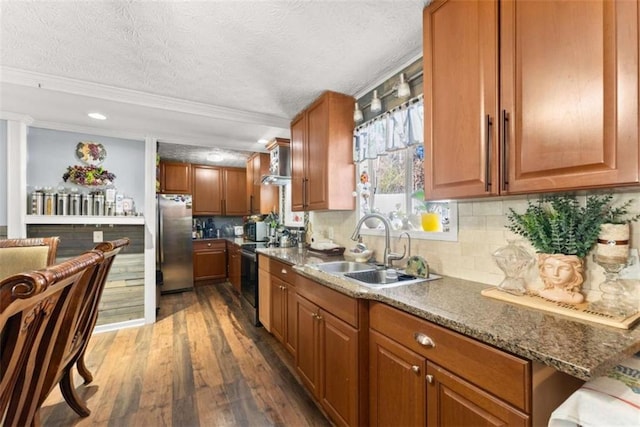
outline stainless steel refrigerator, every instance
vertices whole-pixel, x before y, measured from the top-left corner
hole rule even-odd
[[[157,232],[158,238],[156,262],[162,282],[160,289],[161,293],[179,292],[193,289],[193,255],[192,232],[192,195],[172,194],[158,194],[158,211]]]

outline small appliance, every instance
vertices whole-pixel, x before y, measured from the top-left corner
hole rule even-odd
[[[256,242],[262,242],[268,240],[268,224],[262,221],[258,222],[250,221],[244,224],[245,235],[248,240]]]

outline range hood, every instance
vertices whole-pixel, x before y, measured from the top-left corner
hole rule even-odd
[[[269,150],[270,156],[270,161],[269,174],[262,176],[261,180],[262,184],[275,185],[283,186],[291,182],[290,143],[289,139],[279,138],[275,138],[265,147]]]

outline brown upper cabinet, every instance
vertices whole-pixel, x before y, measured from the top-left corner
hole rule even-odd
[[[247,209],[244,194],[246,187],[246,173],[244,168],[223,168],[214,166],[200,165],[193,165],[193,204],[192,215],[246,215]]]
[[[269,185],[262,185],[261,180],[262,176],[269,174],[270,156],[268,153],[255,153],[247,160],[246,177],[246,200],[247,208],[250,214],[267,214],[273,211],[278,212],[279,206],[279,192],[277,186]]]
[[[425,193],[427,199],[458,198],[581,189],[635,184],[639,183],[638,34],[640,15],[637,1],[610,1],[572,2],[562,1],[530,2],[509,0],[473,2],[458,0],[437,0],[424,10],[424,61],[425,91]]]
[[[327,91],[293,119],[291,126],[291,145],[290,143],[292,170],[292,211],[332,210],[353,210],[356,202],[352,194],[355,188],[355,171],[352,157],[353,153],[353,134],[354,124],[353,120],[354,98],[346,95]]]
[[[198,165],[193,165],[193,184],[192,215],[222,215],[222,173],[221,168],[212,166]]]
[[[191,165],[187,163],[167,162],[160,162],[160,182],[161,180],[160,192],[164,193],[191,194]]]
[[[223,168],[223,214],[232,216],[235,215],[245,215],[248,213],[245,196],[246,186],[246,170],[243,168]]]

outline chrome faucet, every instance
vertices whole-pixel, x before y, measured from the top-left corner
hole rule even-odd
[[[390,232],[392,228],[391,224],[388,218],[378,213],[367,213],[359,220],[351,237],[351,240],[358,241],[362,225],[368,218],[377,218],[383,223],[385,232],[385,245],[383,262],[385,268],[393,268],[392,261],[402,259],[404,256],[404,252],[402,255],[396,254],[391,252],[390,241]]]

